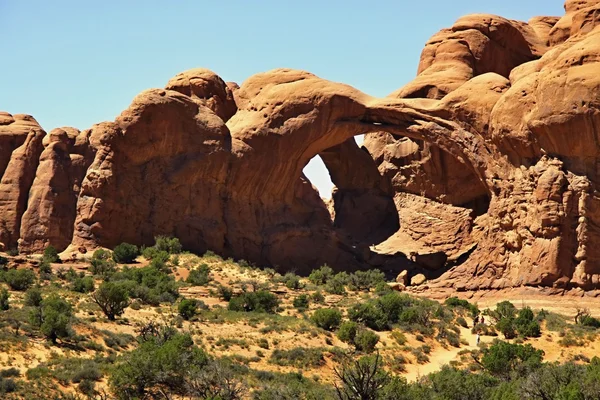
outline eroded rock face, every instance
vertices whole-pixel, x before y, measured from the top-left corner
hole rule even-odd
[[[99,123],[83,133],[68,127],[46,134],[31,117],[0,113],[0,240],[6,249],[18,245],[22,252],[39,252],[49,243],[70,254],[122,243],[151,244],[155,235],[176,235],[187,249],[200,252],[210,249],[225,256],[303,272],[327,263],[339,270],[376,267],[406,272],[406,277],[421,274],[428,286],[451,286],[462,290],[526,285],[600,287],[600,207],[598,162],[600,123],[600,29],[597,25],[599,0],[566,1],[564,17],[537,17],[525,23],[483,14],[462,17],[449,29],[442,30],[425,45],[416,79],[386,98],[372,98],[346,85],[326,81],[306,72],[282,68],[253,76],[239,86],[205,69],[188,70],[170,79],[165,88],[143,91],[114,122]],[[331,204],[326,204],[301,170],[316,154],[322,157],[336,186]],[[353,136],[368,133],[363,149],[356,146]]]

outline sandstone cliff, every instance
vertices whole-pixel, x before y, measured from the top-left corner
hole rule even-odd
[[[162,88],[141,92],[114,122],[102,122],[85,131],[62,127],[47,135],[32,117],[0,113],[0,240],[4,248],[37,253],[51,243],[67,255],[83,253],[98,246],[112,247],[119,243],[151,244],[155,235],[177,235],[187,249],[199,252],[208,250],[266,265],[305,271],[326,263],[338,269],[377,268],[423,272],[437,285],[466,289],[535,285],[600,288],[600,209],[598,160],[600,125],[600,0],[568,0],[564,17],[536,17],[526,23],[483,14],[467,16],[432,37],[424,47],[416,79],[385,98],[372,98],[347,85],[329,82],[303,71],[280,69],[256,75],[237,86],[202,68],[179,73]],[[317,154],[323,158],[335,185],[331,212],[301,170]],[[351,138],[367,133],[362,149]]]

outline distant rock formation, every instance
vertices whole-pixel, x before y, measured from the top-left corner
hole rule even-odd
[[[600,0],[569,0],[563,18],[537,17],[526,23],[483,14],[467,16],[432,37],[423,49],[417,79],[385,98],[372,98],[349,86],[320,79],[308,72],[280,69],[252,76],[241,85],[227,83],[211,71],[196,68],[177,75],[162,89],[144,90],[115,121],[100,123],[85,131],[65,127],[46,134],[31,116],[0,114],[0,241],[5,249],[19,248],[22,253],[40,252],[50,243],[68,256],[125,242],[150,245],[156,235],[176,235],[187,249],[198,252],[211,250],[228,257],[304,272],[326,263],[339,270],[366,268],[406,271],[405,282],[416,276],[430,287],[450,286],[460,290],[496,288],[526,285],[563,287],[600,288],[600,169]],[[326,204],[301,171],[314,156],[321,155],[335,185],[331,204]],[[359,148],[351,138],[366,133],[364,146]]]

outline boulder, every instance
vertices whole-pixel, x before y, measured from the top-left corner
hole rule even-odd
[[[417,286],[421,285],[427,281],[427,279],[424,274],[417,274],[411,278],[410,285],[413,286]]]

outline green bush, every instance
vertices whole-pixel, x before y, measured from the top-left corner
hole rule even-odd
[[[0,289],[0,310],[4,311],[8,310],[10,306],[9,303],[10,294],[8,292],[5,288],[1,288],[3,289]]]
[[[71,287],[71,290],[82,293],[88,293],[94,291],[95,287],[95,283],[93,278],[91,276],[88,276],[84,277],[79,277],[74,280]]]
[[[234,311],[254,312],[274,313],[279,305],[279,301],[276,295],[270,292],[263,290],[253,292],[246,292],[239,296],[233,297],[230,299],[228,309]]]
[[[179,283],[175,281],[174,277],[166,272],[151,265],[143,268],[135,268],[125,267],[119,272],[114,273],[111,277],[111,281],[122,281],[128,291],[129,296],[140,300],[144,303],[156,306],[164,302],[174,303],[179,296],[178,287],[179,289]]]
[[[353,321],[345,321],[341,323],[336,334],[338,339],[346,343],[353,343],[359,328],[358,324]]]
[[[65,300],[57,294],[52,294],[43,300],[39,309],[34,309],[30,316],[30,321],[34,326],[38,326],[41,332],[50,340],[55,344],[58,338],[67,338],[72,335],[71,326],[71,321],[73,313],[71,305]]]
[[[39,307],[41,305],[42,301],[42,293],[40,288],[36,287],[33,287],[28,290],[25,294],[24,304],[27,306]]]
[[[4,278],[5,282],[9,285],[11,289],[19,291],[23,291],[28,289],[35,281],[36,276],[34,272],[28,269],[11,269],[4,274]]]
[[[108,319],[112,321],[118,316],[122,315],[126,307],[128,307],[129,303],[128,287],[122,282],[103,282],[95,293],[91,296],[94,301],[101,309]]]
[[[374,270],[361,271],[357,271],[350,275],[349,280],[349,286],[355,290],[362,291],[368,291],[372,288],[374,288],[380,283],[385,283],[385,275],[381,270]]]
[[[483,351],[483,356],[481,362],[482,366],[491,374],[504,377],[508,377],[512,372],[516,372],[523,376],[526,372],[537,368],[541,365],[544,353],[542,350],[538,350],[529,345],[512,344],[507,342],[496,340],[493,344]]]
[[[2,269],[6,267],[8,265],[8,261],[9,261],[6,257],[0,256],[0,269]]]
[[[208,264],[201,264],[197,269],[191,270],[186,281],[188,283],[194,286],[202,286],[206,285],[211,281],[210,270]]]
[[[281,282],[283,282],[287,288],[294,290],[300,289],[302,287],[299,276],[293,273],[289,272],[290,273],[286,273],[281,279]]]
[[[178,312],[185,320],[189,320],[197,314],[198,310],[198,300],[194,299],[183,299],[178,306]]]
[[[506,339],[512,339],[516,336],[516,332],[514,324],[513,319],[507,318],[503,318],[498,321],[496,325],[496,329],[502,333]]]
[[[579,324],[583,325],[584,326],[595,328],[600,328],[600,320],[589,315],[583,315],[579,320]]]
[[[118,245],[113,249],[113,260],[118,263],[127,264],[134,262],[137,257],[140,253],[138,247],[132,244],[126,243],[122,243]]]
[[[94,275],[98,275],[106,278],[113,274],[116,270],[116,266],[111,254],[109,250],[99,249],[94,252],[90,262],[91,267],[91,271]]]
[[[284,366],[293,366],[299,368],[314,368],[323,365],[325,361],[324,359],[322,350],[317,348],[307,348],[298,347],[286,350],[275,349],[273,352],[269,361],[274,364]]]
[[[325,264],[319,268],[312,271],[308,278],[310,282],[316,285],[325,285],[334,274],[333,270],[326,264]]]
[[[316,303],[321,304],[325,301],[325,299],[321,292],[319,290],[311,295],[311,300]]]
[[[306,310],[309,306],[309,298],[306,294],[302,294],[298,296],[293,300],[293,306],[298,309],[301,310]]]
[[[375,347],[379,341],[379,336],[370,330],[366,329],[360,329],[356,334],[353,342],[357,350],[363,352],[370,353],[374,351]]]
[[[219,285],[217,289],[218,294],[220,298],[226,301],[230,301],[233,295],[233,290],[227,286]]]
[[[170,254],[180,254],[182,251],[182,246],[178,238],[169,237],[163,236],[159,236],[155,238],[155,243],[154,247],[159,251],[164,251]]]
[[[329,293],[338,295],[342,295],[346,293],[346,287],[349,283],[349,279],[350,279],[348,274],[344,272],[340,272],[340,273],[333,275],[327,282],[325,286],[325,290]]]
[[[391,333],[391,337],[401,346],[405,345],[407,343],[407,339],[406,335],[402,332],[398,330],[393,330]]]
[[[469,311],[472,318],[476,317],[480,312],[476,304],[472,304],[466,300],[463,300],[456,297],[451,297],[445,300],[445,305],[451,308],[462,308]]]
[[[341,323],[342,315],[340,311],[336,309],[321,308],[316,310],[311,317],[311,320],[319,327],[326,330],[331,331],[335,330]]]
[[[42,260],[48,263],[56,263],[60,262],[60,260],[57,249],[50,245],[49,246],[45,248],[43,255]]]
[[[126,354],[116,362],[110,373],[109,384],[117,399],[121,400],[143,398],[173,398],[173,394],[179,396],[186,396],[189,381],[194,375],[208,365],[210,359],[205,352],[194,344],[192,338],[188,335],[173,333],[166,337],[162,336],[147,335],[136,349]]]

